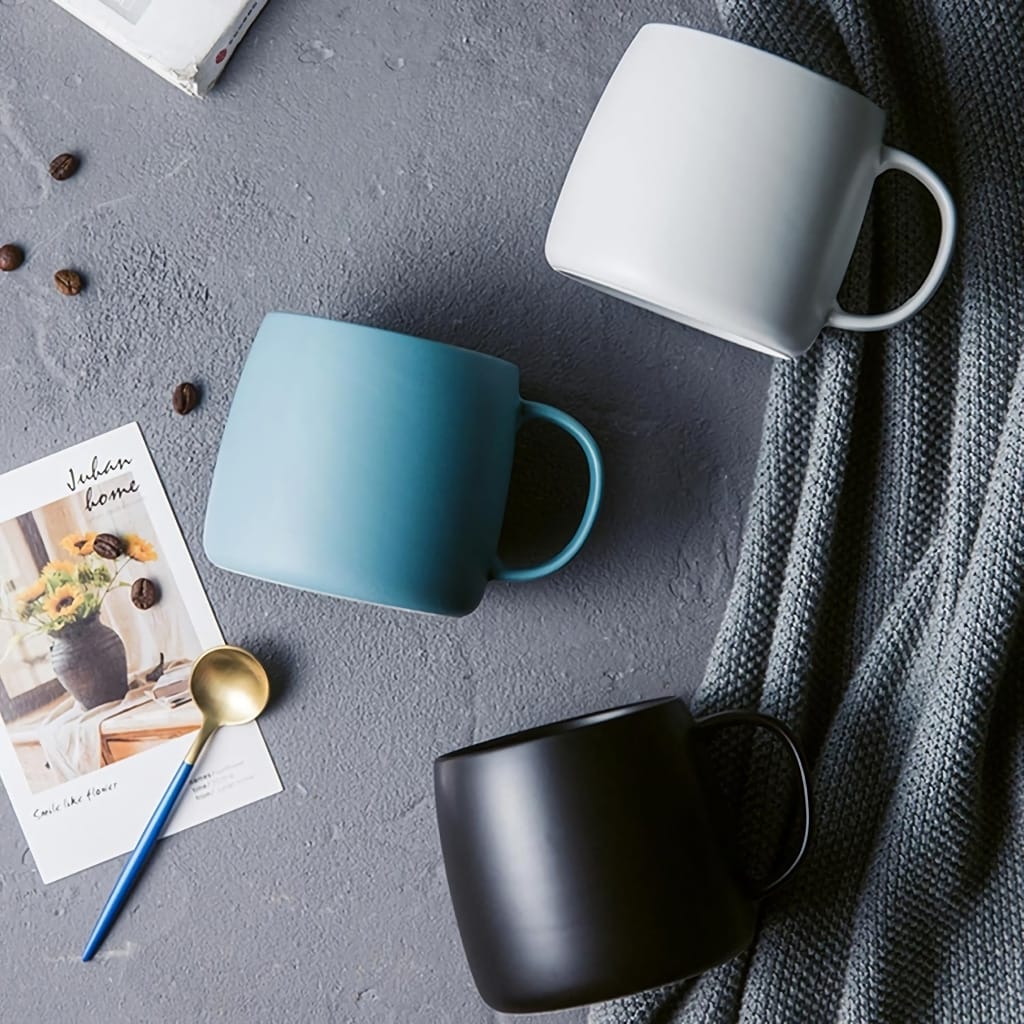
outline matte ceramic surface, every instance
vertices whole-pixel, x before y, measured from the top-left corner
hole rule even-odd
[[[356,600],[438,614],[463,615],[477,607],[489,579],[530,580],[552,573],[574,557],[590,532],[600,503],[603,474],[597,444],[579,423],[558,409],[520,399],[518,369],[509,362],[476,352],[375,328],[274,312],[264,319],[243,369],[220,448],[210,494],[204,540],[207,553],[215,564],[244,574]],[[582,520],[573,538],[557,556],[535,567],[513,570],[500,564],[497,549],[509,486],[518,427],[531,419],[546,419],[565,429],[580,443],[590,467],[590,489]]]
[[[705,33],[669,25],[647,25],[639,31],[608,83],[573,159],[548,230],[545,255],[553,268],[618,297],[713,334],[775,356],[793,357],[805,352],[825,325],[864,331],[888,329],[917,312],[932,296],[949,264],[955,232],[955,210],[947,189],[932,171],[914,157],[882,144],[885,115],[875,104],[845,86],[770,54]],[[854,248],[876,176],[888,169],[904,170],[922,182],[938,203],[943,226],[934,265],[917,292],[897,309],[878,315],[852,315],[838,308],[837,294]]]
[[[446,872],[458,926],[473,977],[485,1002],[501,1012],[530,1012],[555,1010],[623,996],[696,974],[740,952],[753,937],[757,899],[781,884],[802,860],[811,828],[810,798],[804,761],[790,733],[779,721],[752,712],[728,712],[695,721],[681,700],[665,699],[644,702],[557,723],[477,745],[440,757],[435,764],[435,800]],[[784,740],[796,762],[801,784],[805,826],[802,845],[787,869],[768,885],[756,887],[742,880],[720,822],[724,815],[699,764],[697,732],[726,725],[757,725],[771,729]]]

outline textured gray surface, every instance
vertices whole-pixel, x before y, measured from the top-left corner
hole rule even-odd
[[[557,277],[543,263],[543,236],[561,177],[604,81],[635,30],[648,19],[702,22],[698,4],[426,3],[354,5],[273,0],[207,102],[181,95],[44,0],[0,0],[0,233],[30,252],[25,268],[0,280],[0,469],[7,469],[134,418],[140,420],[227,636],[267,656],[281,690],[263,725],[286,788],[283,794],[166,841],[98,961],[83,967],[76,957],[118,867],[112,862],[47,888],[40,885],[7,799],[0,797],[0,1017],[23,1021],[282,1020],[481,1022],[494,1018],[476,997],[455,934],[432,819],[430,760],[444,749],[550,718],[693,686],[702,671],[731,578],[769,368],[767,359],[685,330]],[[476,614],[449,622],[352,605],[229,576],[209,566],[198,548],[205,494],[233,384],[262,313],[275,308],[347,317],[478,348],[519,362],[525,395],[559,404],[591,426],[607,456],[608,501],[589,545],[568,570],[534,586],[493,586]],[[524,557],[556,547],[581,502],[581,471],[571,447],[539,429],[525,440],[507,531],[507,549]],[[204,406],[185,421],[169,412],[170,387],[187,376],[205,385]],[[59,186],[45,176],[46,161],[67,147],[83,153],[80,176]],[[82,269],[90,288],[73,301],[52,291],[51,272],[67,264]]]

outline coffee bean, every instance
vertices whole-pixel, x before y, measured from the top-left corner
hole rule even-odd
[[[120,538],[115,535],[107,533],[101,533],[94,538],[93,547],[93,551],[102,558],[113,560],[121,556],[124,552],[124,546]]]
[[[14,244],[5,244],[0,247],[0,271],[10,272],[19,268],[24,260],[24,252],[20,247]]]
[[[176,386],[172,395],[172,404],[175,412],[181,415],[186,415],[197,407],[199,400],[199,392],[195,385],[189,382],[183,382]]]
[[[49,166],[49,173],[56,181],[63,181],[73,176],[77,171],[80,163],[78,157],[70,153],[62,153],[53,159]]]
[[[74,296],[80,293],[84,285],[81,275],[75,271],[70,269],[61,269],[54,276],[54,281],[57,288],[64,296]]]
[[[148,610],[156,604],[159,598],[156,586],[150,579],[140,578],[134,582],[131,588],[131,599],[133,604],[141,610]]]

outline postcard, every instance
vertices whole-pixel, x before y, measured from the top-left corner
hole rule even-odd
[[[133,423],[0,476],[0,774],[44,883],[54,881],[132,849],[202,721],[187,689],[191,664],[202,651],[224,641],[138,425]],[[208,745],[164,833],[178,832],[280,791],[281,784],[257,724],[221,729]]]

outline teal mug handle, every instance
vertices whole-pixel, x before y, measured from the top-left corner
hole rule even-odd
[[[534,580],[550,575],[564,566],[577,554],[589,535],[596,519],[602,497],[604,480],[603,466],[600,452],[594,439],[587,429],[575,419],[559,409],[545,404],[522,400],[518,424],[519,428],[532,420],[545,420],[559,426],[573,437],[581,447],[588,463],[589,475],[589,492],[581,521],[575,533],[567,545],[558,554],[536,566],[516,569],[506,567],[496,557],[491,575],[491,579],[518,582]]]

